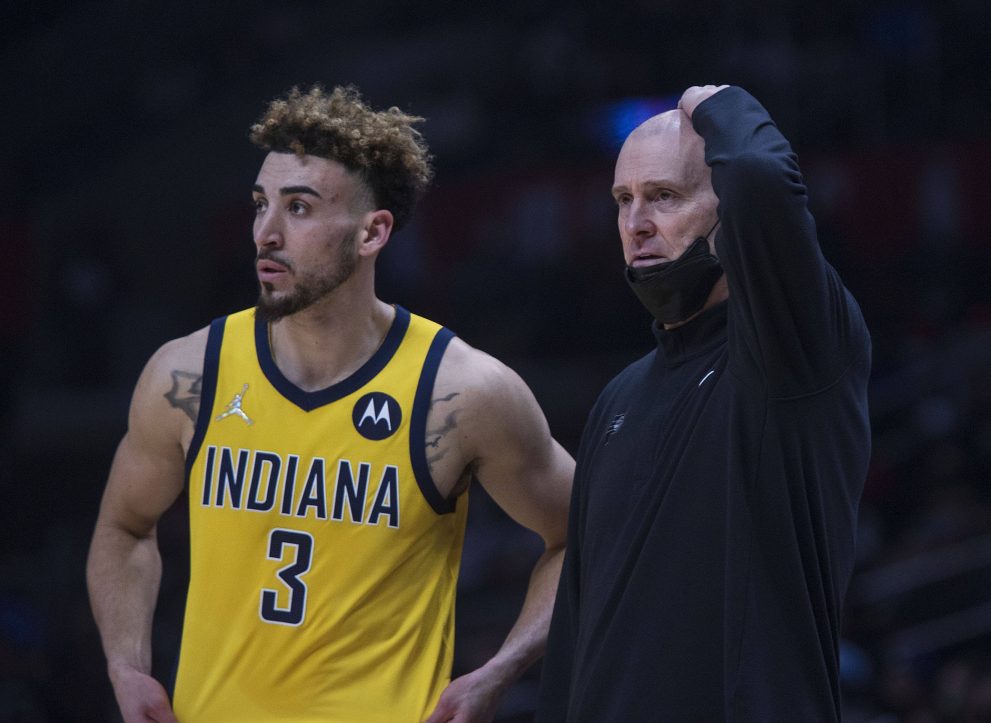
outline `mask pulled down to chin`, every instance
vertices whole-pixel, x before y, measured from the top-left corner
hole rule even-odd
[[[644,267],[625,267],[625,277],[632,290],[641,302],[660,324],[674,324],[684,321],[702,309],[713,287],[723,273],[720,262],[709,250],[707,239],[700,236],[675,260]]]

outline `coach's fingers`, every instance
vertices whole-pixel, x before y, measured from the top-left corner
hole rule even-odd
[[[697,106],[710,97],[720,91],[730,86],[727,85],[706,85],[704,86],[693,86],[686,89],[679,100],[678,107],[691,118]]]

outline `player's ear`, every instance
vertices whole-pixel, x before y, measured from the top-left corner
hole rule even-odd
[[[393,216],[389,210],[380,209],[366,214],[364,218],[363,233],[359,237],[358,253],[362,256],[375,256],[386,244],[391,234],[394,222]]]

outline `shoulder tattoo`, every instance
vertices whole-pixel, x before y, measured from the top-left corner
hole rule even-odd
[[[201,396],[202,374],[178,370],[171,370],[172,388],[163,395],[174,408],[181,409],[195,423],[198,414]]]
[[[456,407],[445,409],[445,413],[439,424],[426,430],[426,435],[427,461],[431,474],[434,470],[433,465],[444,457],[449,450],[449,446],[441,444],[445,436],[456,428],[461,409]],[[443,403],[448,404],[461,394],[455,392],[432,400],[429,408],[433,410],[435,405]]]

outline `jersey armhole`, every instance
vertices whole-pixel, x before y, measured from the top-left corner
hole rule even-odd
[[[427,352],[415,393],[410,422],[410,458],[417,484],[424,498],[437,514],[449,514],[456,510],[456,499],[445,499],[439,491],[430,471],[426,455],[426,422],[431,403],[431,398],[439,365],[447,346],[454,336],[453,332],[446,328],[441,328],[436,334]]]
[[[200,405],[194,430],[187,455],[185,468],[187,489],[192,466],[198,454],[211,419],[213,409],[218,373],[220,351],[226,323],[228,317],[221,317],[211,322],[204,358]]]

